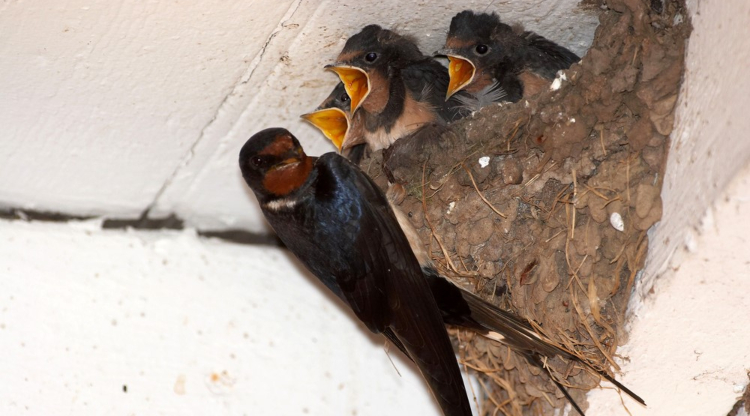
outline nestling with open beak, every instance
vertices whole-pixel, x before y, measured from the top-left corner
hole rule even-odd
[[[450,83],[447,92],[446,99],[463,90],[472,94],[480,107],[489,103],[506,101],[517,102],[523,97],[534,95],[548,86],[555,77],[558,70],[566,69],[581,59],[569,50],[535,33],[502,23],[496,14],[478,13],[466,10],[455,15],[451,22],[444,49],[437,51],[435,55],[446,55],[449,60]]]
[[[427,123],[448,123],[469,113],[462,111],[460,103],[456,100],[444,101],[449,79],[446,68],[431,57],[424,56],[413,39],[375,25],[369,25],[348,39],[335,64],[325,67],[339,75],[351,100],[351,114],[362,118],[362,137],[373,151],[388,147],[400,138],[408,135]]]
[[[445,415],[469,415],[468,402],[444,325],[451,324],[475,331],[491,339],[505,343],[531,363],[543,369],[546,359],[559,355],[593,369],[590,364],[548,341],[532,329],[528,322],[496,307],[459,288],[435,272],[424,252],[415,258],[413,247],[422,245],[405,216],[397,217],[379,188],[358,168],[333,152],[317,158],[306,156],[298,142],[287,130],[275,128],[263,130],[249,139],[240,152],[240,165],[244,179],[254,191],[266,218],[289,249],[374,332],[381,333],[417,364],[441,407]],[[594,370],[641,403],[640,398],[602,371]],[[552,379],[579,412],[583,414],[562,385]]]
[[[300,116],[317,128],[334,144],[341,154],[345,155],[353,163],[358,164],[364,155],[365,143],[361,131],[364,124],[352,119],[350,108],[350,98],[346,91],[343,83],[339,82],[328,97],[312,112]],[[358,115],[357,120],[362,116]]]
[[[361,137],[353,137],[349,134],[351,113],[350,108],[350,98],[345,89],[343,82],[339,82],[326,99],[313,112],[301,115],[301,117],[319,129],[336,147],[340,152],[357,144],[364,143]]]

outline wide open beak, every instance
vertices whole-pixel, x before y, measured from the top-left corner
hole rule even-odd
[[[473,81],[475,75],[476,69],[473,63],[466,59],[455,55],[447,55],[449,60],[449,65],[448,70],[450,78],[449,84],[446,95],[446,101],[454,94],[464,88]]]
[[[353,114],[367,97],[370,91],[370,82],[369,77],[365,71],[357,67],[342,65],[329,65],[324,68],[336,73],[344,84],[347,93],[351,99],[351,113]]]
[[[349,121],[345,112],[338,108],[332,107],[301,115],[301,117],[319,129],[327,138],[331,140],[341,153],[343,143],[349,128]]]

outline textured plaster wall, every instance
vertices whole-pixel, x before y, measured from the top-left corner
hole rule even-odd
[[[340,415],[423,414],[434,405],[417,372],[394,353],[394,362],[402,374],[400,378],[384,351],[382,340],[365,335],[366,330],[325,291],[321,284],[302,274],[286,252],[277,248],[260,248],[200,240],[191,232],[144,232],[100,231],[98,223],[55,224],[0,221],[0,280],[3,288],[0,300],[0,415],[20,415]]]
[[[245,1],[159,2],[92,0],[32,1],[13,1],[0,3],[0,186],[0,203],[9,206],[86,215],[135,216],[152,204],[203,135],[203,131],[246,72],[289,7],[292,1],[270,1],[254,4],[252,14]]]

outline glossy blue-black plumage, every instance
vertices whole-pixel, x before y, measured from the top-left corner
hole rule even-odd
[[[303,185],[285,195],[270,194],[255,177],[262,177],[269,171],[264,167],[257,168],[245,160],[240,161],[244,177],[256,194],[267,220],[285,244],[313,274],[350,307],[358,318],[373,332],[382,333],[390,339],[416,363],[446,416],[470,416],[471,412],[458,365],[438,307],[420,267],[382,192],[358,167],[336,153],[327,153],[316,160]],[[241,153],[243,158],[253,160],[253,154],[269,144],[262,139],[262,146],[253,144],[251,138]]]

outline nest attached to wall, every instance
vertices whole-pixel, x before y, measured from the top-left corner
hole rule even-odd
[[[418,154],[400,155],[390,166],[395,178],[406,187],[407,195],[400,205],[422,237],[441,272],[484,298],[538,324],[546,335],[598,365],[618,371],[615,348],[626,340],[624,313],[638,273],[643,267],[648,245],[647,230],[662,217],[661,193],[669,136],[673,127],[675,105],[684,68],[685,44],[691,29],[684,1],[606,0],[592,46],[581,62],[567,70],[559,88],[516,103],[488,107],[453,125]],[[477,372],[482,390],[472,392],[480,402],[481,415],[509,415],[550,414],[567,403],[547,375],[510,352],[508,348],[469,332],[452,330],[462,365]],[[577,366],[555,359],[548,364],[555,375],[567,385],[576,401],[585,408],[585,391],[599,385],[599,379]],[[364,159],[360,165],[385,189],[381,151]]]

